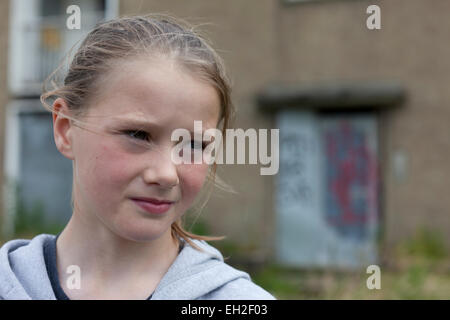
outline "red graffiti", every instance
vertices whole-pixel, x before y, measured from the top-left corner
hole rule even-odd
[[[374,150],[370,150],[370,147],[367,142],[367,133],[363,130],[359,129],[348,121],[342,121],[341,123],[326,130],[325,137],[325,141],[327,160],[327,184],[328,190],[326,210],[326,216],[328,223],[336,227],[362,227],[372,219],[376,219],[377,207],[377,158]]]

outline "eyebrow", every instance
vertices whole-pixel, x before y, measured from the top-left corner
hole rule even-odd
[[[147,128],[153,128],[155,127],[159,128],[162,126],[158,124],[153,122],[144,121],[136,119],[118,118],[114,118],[116,124],[118,125],[138,127],[143,129]]]
[[[163,126],[154,122],[143,121],[138,119],[118,118],[114,118],[114,119],[118,125],[122,126],[126,126],[135,127],[139,129],[145,129],[147,130],[155,128],[162,128]],[[191,133],[192,137],[194,135],[194,131],[186,129]],[[202,130],[202,135],[205,133],[206,129]]]

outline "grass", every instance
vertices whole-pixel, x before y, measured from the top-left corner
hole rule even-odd
[[[6,239],[0,239],[0,243],[12,239],[22,238],[25,239],[29,239],[38,234],[46,233],[49,234],[56,234],[63,230],[64,225],[54,222],[50,219],[46,218],[45,213],[45,206],[42,200],[34,200],[31,205],[27,206],[22,199],[22,192],[20,187],[16,185],[16,189],[17,199],[14,218],[14,235],[13,235]]]
[[[367,274],[365,267],[356,272],[335,271],[331,269],[305,269],[286,267],[272,263],[268,263],[257,266],[243,262],[238,256],[248,256],[249,252],[245,252],[245,249],[234,246],[228,244],[220,248],[222,252],[232,257],[228,263],[239,269],[246,271],[251,275],[254,282],[270,292],[279,299],[295,300],[324,299],[366,300],[391,299],[404,299],[408,300],[421,299],[450,299],[450,258],[442,236],[435,232],[424,229],[420,229],[414,237],[401,243],[391,251],[388,258],[380,265],[381,273],[381,289],[368,289],[366,284],[368,277],[372,274]]]
[[[408,269],[403,271],[381,270],[381,289],[367,289],[366,281],[369,274],[362,273],[344,273],[325,270],[321,271],[293,270],[274,265],[270,265],[252,274],[253,281],[264,288],[278,298],[290,300],[297,299],[303,300],[316,299],[343,299],[347,300],[360,299],[366,300],[377,299],[450,299],[450,273],[434,272],[421,265],[411,265]]]
[[[50,222],[45,217],[44,210],[44,206],[42,202],[36,201],[29,209],[24,206],[22,202],[19,202],[17,210],[16,218],[15,223],[15,233],[21,235],[35,235],[43,233],[52,234],[56,234],[63,230],[64,226],[60,224],[56,223]]]

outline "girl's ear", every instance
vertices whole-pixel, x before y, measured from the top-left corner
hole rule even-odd
[[[53,124],[54,138],[57,149],[68,159],[74,160],[73,149],[73,143],[72,136],[74,127],[71,120],[63,116],[66,115],[71,115],[67,104],[65,100],[61,98],[57,98],[53,104]]]

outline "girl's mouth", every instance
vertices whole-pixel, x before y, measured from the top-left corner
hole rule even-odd
[[[172,206],[174,202],[172,201],[159,200],[155,199],[147,198],[131,198],[131,199],[138,207],[151,214],[161,214],[167,212]]]

